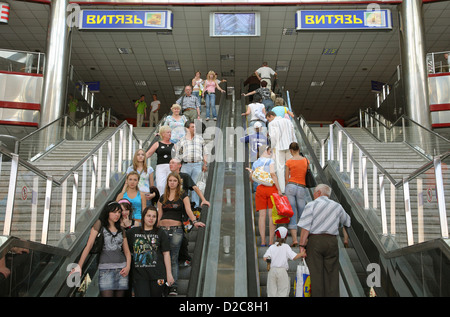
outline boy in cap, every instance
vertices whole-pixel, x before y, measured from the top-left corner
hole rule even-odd
[[[275,230],[275,236],[277,237],[277,241],[267,249],[263,257],[264,261],[267,261],[270,257],[271,264],[267,279],[267,297],[288,297],[290,290],[290,280],[287,272],[289,268],[288,260],[295,260],[304,256],[305,251],[299,254],[295,253],[287,243],[285,243],[288,232],[287,228],[282,226]]]

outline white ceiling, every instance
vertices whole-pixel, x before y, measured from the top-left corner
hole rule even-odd
[[[357,114],[358,109],[374,105],[375,97],[371,89],[371,80],[387,82],[394,73],[400,59],[397,6],[391,5],[382,5],[393,12],[393,30],[389,32],[307,32],[282,35],[283,28],[294,28],[294,13],[300,9],[361,9],[361,6],[319,6],[315,5],[291,6],[141,6],[128,6],[123,6],[119,9],[168,9],[173,11],[174,19],[172,35],[160,35],[153,32],[81,32],[75,29],[73,39],[72,63],[84,81],[100,81],[100,93],[96,94],[100,105],[111,106],[123,118],[136,117],[132,101],[145,93],[150,101],[151,94],[156,92],[166,112],[175,101],[174,86],[182,86],[192,78],[196,70],[200,70],[204,76],[210,69],[220,73],[234,70],[235,77],[225,77],[230,86],[239,87],[241,81],[245,79],[266,60],[274,69],[278,61],[289,62],[289,71],[278,71],[279,82],[290,92],[292,106],[296,114],[302,114],[308,121],[325,121],[339,118],[348,119]],[[0,48],[45,52],[49,5],[16,1],[9,1],[11,8],[9,25],[0,25]],[[261,36],[254,38],[213,38],[209,36],[209,13],[215,11],[256,11],[261,13]],[[424,4],[426,52],[437,52],[450,49],[450,1]],[[168,72],[164,60],[178,60],[182,71]],[[337,55],[321,55],[324,48],[339,48]],[[133,48],[134,55],[119,54],[117,48]],[[235,55],[234,61],[221,61],[220,56],[226,54]],[[148,87],[136,87],[134,81],[145,80]],[[325,81],[323,87],[311,87],[312,81]],[[114,7],[98,6],[89,6],[90,9]]]

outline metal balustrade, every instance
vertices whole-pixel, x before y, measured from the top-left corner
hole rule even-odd
[[[117,184],[131,161],[135,151],[142,141],[137,139],[133,131],[133,127],[125,121],[71,169],[58,179],[57,175],[50,175],[37,168],[30,163],[0,146],[0,155],[11,158],[11,162],[3,162],[0,171],[0,178],[3,184],[9,183],[7,194],[5,186],[0,188],[6,198],[4,217],[0,217],[0,223],[3,227],[3,235],[13,235],[17,237],[51,245],[59,245],[65,236],[77,232],[77,220],[85,213],[90,212],[103,202],[113,185]],[[31,191],[31,200],[27,196]],[[7,177],[10,182],[3,182]],[[45,187],[45,194],[41,191]]]
[[[426,128],[416,122],[405,115],[401,116],[393,123],[386,119],[381,115],[374,112],[372,113],[367,110],[360,110],[360,127],[364,128],[368,131],[381,142],[404,142],[424,155],[431,161],[435,155],[444,153],[450,150],[450,140],[449,140],[433,131]]]
[[[450,190],[450,174],[448,170],[441,167],[450,161],[450,152],[445,152],[439,155],[435,155],[432,160],[404,177],[398,180],[383,167],[383,163],[378,161],[355,139],[337,122],[330,125],[328,137],[323,140],[319,140],[307,123],[305,119],[300,116],[299,121],[311,145],[318,153],[322,167],[328,164],[338,172],[339,176],[353,196],[359,201],[375,231],[382,237],[389,236],[395,238],[396,244],[388,247],[395,249],[438,238],[448,239],[448,220],[446,209],[445,196]],[[398,166],[406,163],[399,161]]]

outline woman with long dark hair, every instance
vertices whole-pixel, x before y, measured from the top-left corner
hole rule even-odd
[[[99,257],[99,288],[102,297],[123,297],[128,287],[128,276],[131,265],[131,257],[125,232],[120,226],[122,209],[120,204],[114,200],[105,205],[99,218],[91,229],[87,244],[82,253],[78,263],[78,269],[72,270],[72,273],[79,270],[80,276],[83,265],[93,246],[99,231],[104,235],[104,245]]]
[[[177,295],[177,287],[176,283],[178,276],[178,258],[183,236],[183,213],[185,212],[195,227],[204,227],[205,224],[196,220],[196,216],[192,212],[189,198],[186,193],[182,190],[181,179],[178,173],[171,172],[168,176],[165,190],[158,203],[157,208],[159,212],[159,226],[169,235],[170,249],[170,254],[172,270],[172,274],[175,281],[173,286],[170,288],[169,295]]]

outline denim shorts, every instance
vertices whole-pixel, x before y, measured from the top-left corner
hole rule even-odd
[[[123,269],[117,268],[119,269],[99,269],[99,291],[112,290],[126,290],[129,288],[128,281],[128,276],[124,277],[119,272]]]

